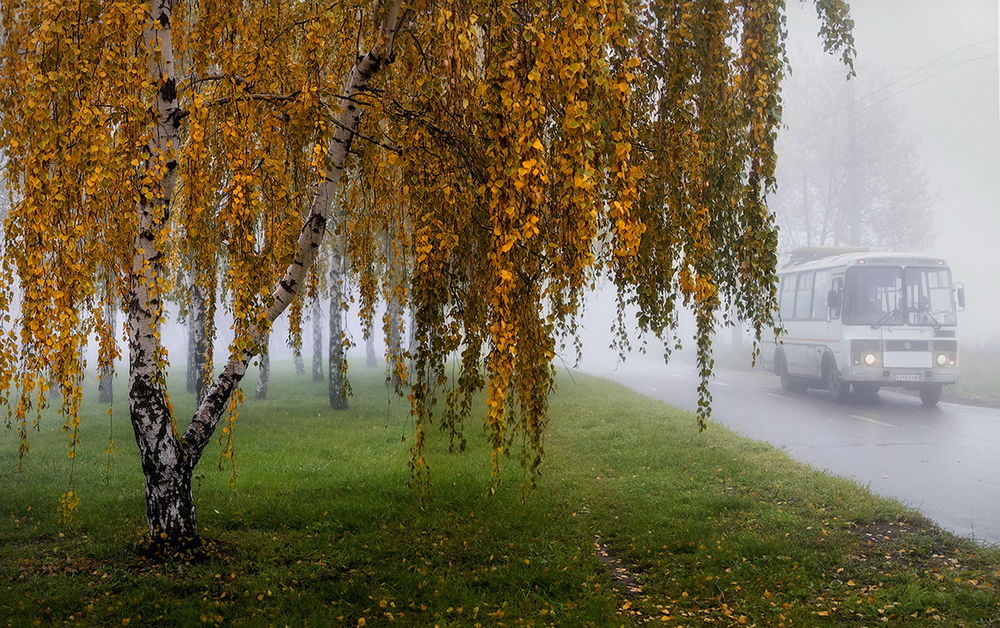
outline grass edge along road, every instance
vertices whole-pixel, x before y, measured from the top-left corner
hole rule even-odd
[[[846,481],[804,467],[770,446],[742,438],[718,425],[699,435],[692,416],[601,379],[577,374],[561,377],[552,401],[546,460],[538,490],[525,491],[516,459],[507,462],[500,491],[487,498],[489,462],[480,424],[469,418],[467,452],[448,455],[448,438],[433,428],[429,445],[433,482],[422,502],[406,481],[411,424],[404,401],[386,396],[382,371],[354,368],[352,410],[337,413],[327,409],[325,385],[286,370],[273,373],[270,401],[246,401],[236,428],[235,489],[219,442],[198,469],[196,495],[203,535],[212,540],[207,560],[152,563],[133,551],[143,525],[141,485],[121,389],[114,414],[115,453],[105,454],[110,421],[89,390],[80,455],[73,464],[65,458],[65,438],[54,416],[46,419],[20,474],[16,472],[16,433],[0,431],[0,625],[73,624],[205,625],[628,625],[647,622],[663,625],[854,626],[995,625],[1000,621],[1000,553],[942,532],[916,513]],[[72,524],[60,525],[55,507],[71,469],[82,501]],[[189,416],[191,398],[174,398],[180,416]]]

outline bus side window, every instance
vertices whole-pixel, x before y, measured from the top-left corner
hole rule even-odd
[[[830,289],[831,297],[836,294],[836,297],[831,299],[830,316],[831,320],[838,320],[841,316],[841,312],[844,299],[843,282],[843,277],[835,277],[833,280],[831,290]]]
[[[780,294],[779,311],[781,319],[786,322],[794,317],[794,307],[796,292],[796,279],[797,275],[786,275],[782,278],[780,290]]]
[[[811,314],[813,298],[813,289],[814,271],[806,271],[799,274],[797,289],[797,294],[794,309],[794,318],[797,320],[807,320],[811,318]]]
[[[813,299],[810,319],[815,320],[827,320],[829,311],[828,301],[830,285],[830,271],[826,270],[820,270],[815,272]]]

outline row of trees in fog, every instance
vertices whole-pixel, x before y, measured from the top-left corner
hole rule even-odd
[[[866,246],[874,250],[921,250],[932,243],[932,194],[914,130],[908,126],[904,109],[896,101],[887,100],[883,86],[891,81],[881,72],[871,71],[847,81],[841,73],[823,72],[821,63],[797,68],[787,80],[783,121],[788,130],[779,137],[777,178],[780,184],[768,203],[781,226],[781,247],[786,251],[801,247],[844,245]]]

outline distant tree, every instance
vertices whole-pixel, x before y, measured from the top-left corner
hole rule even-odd
[[[257,359],[259,370],[259,375],[258,382],[255,388],[254,399],[259,400],[266,400],[268,396],[270,377],[270,356],[268,344],[270,338],[265,338],[261,343]]]
[[[312,326],[312,377],[314,381],[322,381],[324,378],[323,361],[323,333],[322,302],[320,296],[318,294],[311,296],[310,319]]]
[[[815,65],[796,70],[787,82],[783,118],[789,130],[778,139],[777,191],[768,200],[781,228],[781,244],[784,250],[807,246],[854,244],[881,250],[918,250],[932,243],[931,197],[925,168],[911,130],[906,125],[905,110],[892,100],[883,101],[887,93],[875,91],[889,80],[874,71],[849,80],[857,84],[850,86],[842,73],[823,72]],[[857,211],[857,242],[852,242],[852,211]],[[874,91],[878,96],[866,99],[860,98]],[[858,98],[852,101],[852,91]]]
[[[366,365],[367,368],[375,368],[377,365],[377,358],[374,335],[369,332],[365,337]]]
[[[344,324],[344,314],[346,303],[346,294],[347,268],[343,237],[331,237],[328,248],[330,254],[327,265],[328,269],[329,304],[328,371],[328,392],[330,407],[336,410],[348,409],[348,397],[351,391],[347,378],[347,369],[346,348],[349,343]]]
[[[426,474],[425,434],[439,389],[447,389],[443,426],[454,435],[483,387],[486,398],[485,422],[495,473],[515,442],[524,443],[523,460],[532,472],[539,470],[557,339],[572,333],[583,296],[598,275],[613,279],[620,302],[635,305],[641,330],[668,335],[675,328],[677,300],[689,302],[697,320],[701,420],[709,410],[710,339],[715,311],[732,303],[759,334],[774,307],[776,232],[763,200],[773,181],[784,49],[782,0],[682,1],[592,0],[588,4],[456,2],[451,4],[347,3],[269,0],[134,3],[81,0],[73,4],[24,0],[0,5],[0,29],[9,35],[0,52],[0,140],[19,199],[6,219],[2,267],[22,288],[21,311],[11,312],[10,281],[0,286],[0,303],[19,333],[0,335],[0,393],[9,395],[23,455],[43,373],[53,372],[62,394],[61,411],[75,452],[82,372],[78,357],[96,320],[95,280],[111,275],[123,293],[128,334],[130,414],[145,482],[150,539],[177,547],[197,540],[191,475],[224,412],[236,409],[237,388],[277,317],[302,293],[332,214],[342,226],[365,318],[391,275],[382,235],[410,261],[397,282],[415,314],[412,467],[417,478]],[[188,423],[176,421],[168,397],[160,332],[169,266],[191,248],[195,276],[220,276],[236,332],[227,360]],[[826,47],[851,55],[850,20],[842,0],[817,0]],[[461,350],[461,368],[452,382],[445,361]]]

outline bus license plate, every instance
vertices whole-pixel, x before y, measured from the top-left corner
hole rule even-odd
[[[918,382],[922,379],[919,374],[895,374],[895,381],[906,382]]]

